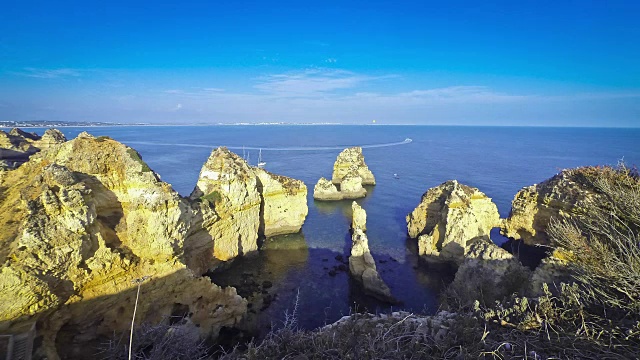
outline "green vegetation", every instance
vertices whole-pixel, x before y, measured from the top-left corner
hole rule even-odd
[[[213,204],[220,202],[222,199],[221,194],[217,191],[214,190],[208,194],[201,196],[200,199],[201,201],[205,202],[215,203]]]
[[[113,140],[108,136],[100,136],[96,138],[96,141],[101,142],[108,140]]]
[[[141,171],[142,172],[150,172],[151,170],[148,166],[142,159],[138,152],[135,150],[131,148],[127,148],[127,153],[131,158],[137,162],[142,166]]]

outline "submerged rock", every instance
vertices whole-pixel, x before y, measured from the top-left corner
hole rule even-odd
[[[313,197],[317,200],[342,200],[343,196],[332,182],[328,180],[323,177],[321,177],[318,181],[314,187],[314,192]]]
[[[475,238],[489,235],[492,228],[500,224],[499,214],[496,206],[491,199],[477,189],[459,183],[455,180],[450,180],[436,187],[430,189],[422,196],[420,204],[406,217],[408,233],[411,238],[418,238],[419,254],[429,261],[452,261],[459,264],[463,261],[468,241]]]
[[[186,310],[190,322],[196,324],[202,336],[216,336],[221,327],[234,325],[246,311],[246,302],[231,288],[223,289],[192,272],[184,261],[185,241],[190,219],[190,207],[168,184],[161,182],[134,150],[115,141],[80,137],[34,155],[27,163],[1,176],[3,195],[0,199],[0,259],[3,265],[0,271],[0,332],[6,333],[31,322],[37,322],[38,335],[43,337],[39,351],[50,359],[94,356],[96,350],[86,346],[90,341],[126,332],[129,328],[136,297],[137,283],[141,283],[136,322],[158,323],[166,320],[178,309]]]
[[[361,147],[352,147],[344,150],[338,155],[334,165],[332,178],[332,182],[336,184],[341,184],[346,176],[355,170],[356,174],[362,179],[361,181],[362,185],[375,185],[375,177],[369,169],[364,160]]]
[[[366,294],[385,302],[394,303],[398,302],[393,297],[389,288],[377,272],[375,261],[370,252],[368,245],[368,239],[363,229],[367,225],[358,221],[354,218],[353,222],[354,224],[352,235],[352,242],[351,255],[349,258],[349,270],[352,278],[362,284]],[[352,206],[359,208],[358,212],[365,212],[354,201]],[[364,218],[366,222],[366,212]]]
[[[512,207],[509,217],[504,221],[501,231],[504,236],[518,240],[522,240],[528,245],[542,244],[549,246],[550,242],[547,231],[551,219],[558,219],[567,218],[581,211],[589,202],[598,202],[599,195],[592,184],[582,174],[592,168],[578,168],[565,170],[541,183],[526,187],[520,190],[515,196],[512,203]]]
[[[258,190],[262,199],[261,220],[259,229],[259,233],[267,237],[284,234],[295,233],[299,232],[305,220],[308,213],[307,198],[307,187],[302,181],[283,176],[276,175],[259,168],[252,168],[257,177],[258,185]]]

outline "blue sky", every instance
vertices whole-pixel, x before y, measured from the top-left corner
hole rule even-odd
[[[25,1],[5,2],[0,13],[0,120],[65,120],[172,123],[259,122],[290,122],[393,123],[479,125],[583,126],[640,127],[640,1],[325,1],[317,2],[295,1],[94,1]]]

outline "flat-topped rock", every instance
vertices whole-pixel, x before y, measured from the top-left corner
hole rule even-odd
[[[267,237],[284,234],[294,233],[299,232],[305,220],[308,213],[307,198],[307,188],[303,181],[283,176],[274,174],[259,168],[254,167],[253,170],[257,178],[258,190],[263,202],[259,233]]]
[[[489,235],[492,228],[499,226],[500,219],[497,207],[491,199],[477,189],[459,183],[455,180],[450,180],[436,187],[430,189],[422,196],[420,204],[406,217],[408,234],[412,238],[418,238],[419,254],[429,261],[452,261],[458,264],[463,260],[468,241],[475,238]]]
[[[375,178],[373,174],[369,169],[365,162],[361,147],[352,147],[344,150],[338,155],[334,165],[332,178],[332,182],[336,184],[341,184],[346,175],[354,171],[360,176],[362,185],[375,185]]]

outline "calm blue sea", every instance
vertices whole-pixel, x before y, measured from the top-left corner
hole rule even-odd
[[[629,165],[640,164],[640,129],[488,127],[403,126],[149,126],[131,127],[62,128],[68,139],[85,130],[95,135],[107,135],[136,149],[147,163],[181,194],[188,196],[195,185],[200,169],[214,146],[226,145],[241,155],[243,145],[252,163],[257,162],[259,148],[268,171],[304,180],[309,189],[309,214],[301,234],[276,239],[272,247],[282,249],[264,251],[259,257],[235,262],[227,275],[213,278],[217,283],[239,285],[255,279],[271,281],[274,285],[266,292],[277,295],[269,307],[262,312],[256,307],[258,325],[264,328],[282,321],[285,309],[292,311],[297,295],[299,324],[309,329],[333,321],[356,308],[383,309],[361,297],[358,286],[351,283],[346,273],[339,271],[333,276],[328,272],[341,263],[334,258],[339,255],[347,256],[349,251],[350,202],[324,203],[315,202],[312,197],[313,187],[318,178],[331,176],[333,162],[342,148],[363,145],[366,162],[377,178],[377,186],[368,188],[368,197],[358,201],[367,212],[369,244],[382,276],[394,294],[403,304],[392,308],[431,312],[438,308],[437,291],[450,279],[449,275],[418,266],[414,242],[406,239],[405,217],[418,203],[422,194],[429,188],[451,179],[479,188],[495,201],[503,218],[508,215],[512,198],[521,187],[544,181],[564,168],[592,165],[615,164],[622,159]],[[397,144],[407,138],[414,140],[406,144]],[[500,243],[505,240],[495,236],[494,241]]]

